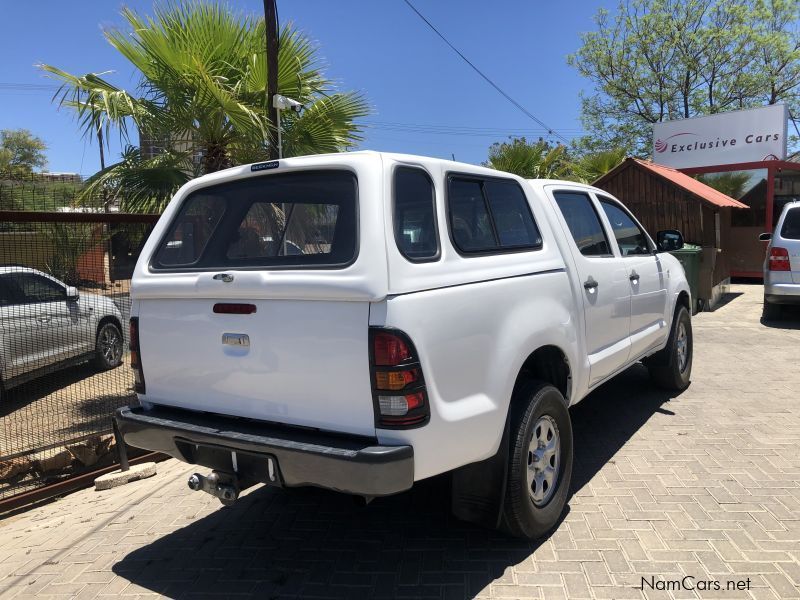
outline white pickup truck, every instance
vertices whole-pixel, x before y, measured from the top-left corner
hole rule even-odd
[[[513,535],[536,538],[554,528],[568,498],[574,455],[569,409],[600,384],[642,359],[658,384],[678,391],[688,386],[692,360],[691,299],[680,262],[663,250],[683,246],[679,231],[659,232],[657,246],[626,208],[600,189],[565,181],[527,180],[485,168],[432,158],[368,152],[294,158],[238,167],[193,180],[176,193],[143,249],[132,280],[131,352],[139,401],[114,416],[126,443],[214,469],[210,475],[193,474],[188,484],[232,503],[242,489],[260,482],[276,486],[318,486],[370,499],[409,490],[415,481],[451,472],[453,511],[458,517],[504,529]]]

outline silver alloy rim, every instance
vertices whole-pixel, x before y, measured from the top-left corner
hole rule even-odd
[[[676,345],[679,369],[682,374],[686,369],[688,361],[688,337],[686,328],[684,322],[679,322],[677,336]]]
[[[99,344],[101,353],[108,364],[115,364],[120,360],[122,352],[122,347],[121,338],[114,326],[106,325],[101,331]]]
[[[558,430],[554,420],[547,414],[539,418],[534,426],[528,453],[527,475],[529,492],[534,505],[543,506],[550,500],[557,486],[560,464],[560,440]]]

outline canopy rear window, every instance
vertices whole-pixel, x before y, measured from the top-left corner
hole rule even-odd
[[[249,178],[199,189],[188,196],[159,246],[151,265],[154,269],[171,270],[195,270],[229,268],[267,268],[342,267],[352,262],[357,251],[357,186],[355,177],[350,171],[308,171]]]

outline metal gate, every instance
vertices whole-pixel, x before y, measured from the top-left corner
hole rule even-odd
[[[128,403],[133,396],[133,378],[129,367],[127,338],[130,306],[130,279],[138,254],[159,215],[88,212],[42,212],[0,211],[0,501],[111,465],[116,460],[110,419],[115,409]]]

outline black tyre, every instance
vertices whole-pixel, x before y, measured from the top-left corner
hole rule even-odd
[[[109,321],[102,324],[98,329],[96,340],[96,346],[94,364],[98,370],[108,370],[116,367],[120,365],[122,361],[124,340],[121,332],[118,326],[114,323]]]
[[[693,336],[690,316],[688,310],[680,305],[676,311],[669,337],[666,347],[651,357],[646,361],[651,377],[658,386],[673,391],[681,391],[689,387],[692,366],[693,352]]]
[[[778,304],[769,303],[766,299],[764,299],[762,315],[764,320],[773,321],[780,320],[782,316],[782,306]]]
[[[530,382],[523,385],[515,394],[509,426],[509,462],[502,521],[502,528],[512,536],[534,539],[543,537],[556,527],[563,512],[568,496],[572,472],[573,454],[572,427],[569,412],[562,394],[554,386],[538,382]]]

